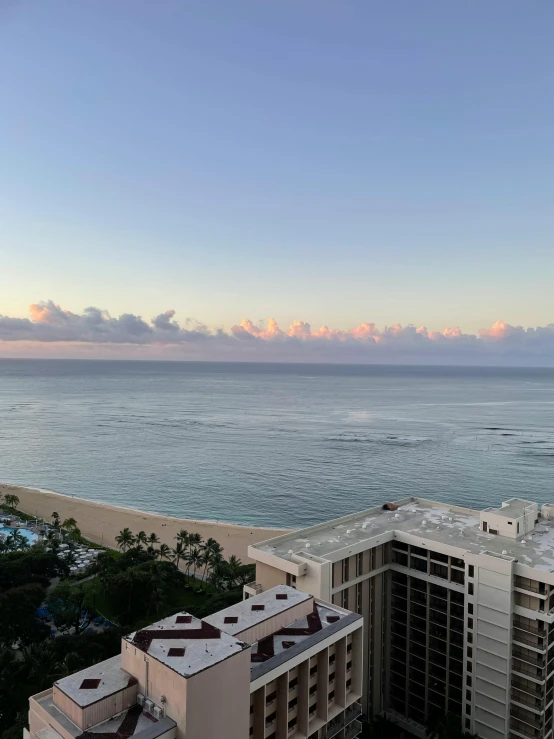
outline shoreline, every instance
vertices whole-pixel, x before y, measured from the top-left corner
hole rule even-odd
[[[95,543],[116,549],[115,537],[121,529],[128,527],[134,534],[143,529],[148,535],[152,532],[157,533],[161,543],[166,543],[172,548],[175,544],[175,536],[182,528],[192,533],[199,533],[204,540],[212,537],[220,543],[224,550],[224,556],[236,555],[244,563],[251,563],[247,555],[248,545],[256,543],[290,532],[290,529],[250,526],[208,520],[190,519],[154,513],[103,502],[91,501],[68,494],[31,487],[0,483],[0,494],[15,494],[21,499],[17,509],[29,515],[37,515],[49,522],[52,512],[56,511],[62,520],[71,517],[75,518],[83,536]]]

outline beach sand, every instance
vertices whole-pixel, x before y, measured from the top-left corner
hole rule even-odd
[[[287,532],[283,529],[261,528],[208,521],[177,518],[115,506],[106,503],[94,502],[67,495],[26,487],[4,484],[0,484],[0,494],[16,494],[20,500],[18,509],[25,513],[38,516],[49,521],[54,510],[58,513],[62,521],[67,518],[75,518],[83,536],[95,542],[113,548],[117,547],[115,537],[123,528],[128,527],[134,534],[143,529],[147,534],[156,533],[161,541],[172,547],[176,544],[175,536],[181,529],[185,529],[190,533],[199,533],[204,540],[213,537],[224,549],[224,556],[236,555],[245,563],[250,562],[247,556],[248,545],[269,539]]]

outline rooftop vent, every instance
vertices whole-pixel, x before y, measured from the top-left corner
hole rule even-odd
[[[97,689],[102,681],[99,679],[84,679],[80,685],[80,689],[85,689],[90,690]]]
[[[265,605],[261,604],[254,604],[256,605],[252,605],[251,610],[254,611],[261,611],[265,610]]]
[[[192,616],[190,615],[179,615],[181,616],[177,616],[176,621],[177,624],[190,623],[192,622]]]
[[[238,622],[238,617],[236,616],[228,616],[224,617],[224,623],[227,624],[234,624]]]
[[[288,551],[289,556],[290,554],[291,556],[294,552],[294,550],[290,549]]]
[[[331,615],[327,616],[327,622],[330,623],[334,623],[340,620],[340,617],[337,615]]]
[[[171,657],[183,657],[185,654],[185,648],[173,647],[171,647],[168,651],[168,656]]]
[[[284,593],[277,593],[276,595],[276,599],[279,600],[287,600],[288,598],[288,594]]]

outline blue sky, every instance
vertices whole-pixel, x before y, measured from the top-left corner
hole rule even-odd
[[[423,325],[434,331],[457,325],[472,333],[499,320],[534,327],[553,322],[554,232],[554,4],[501,0],[453,2],[364,1],[130,0],[5,0],[0,7],[0,239],[2,277],[0,315],[26,317],[30,303],[50,299],[76,314],[89,306],[151,318],[167,310],[228,330],[247,316],[255,322],[274,316],[283,327],[295,319],[348,329],[364,321]]]

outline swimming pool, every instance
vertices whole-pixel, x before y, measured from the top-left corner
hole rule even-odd
[[[30,545],[34,544],[38,539],[38,535],[30,530],[22,528],[17,529],[21,535],[26,538]],[[14,527],[0,526],[0,534],[6,537],[12,534],[15,529]]]

